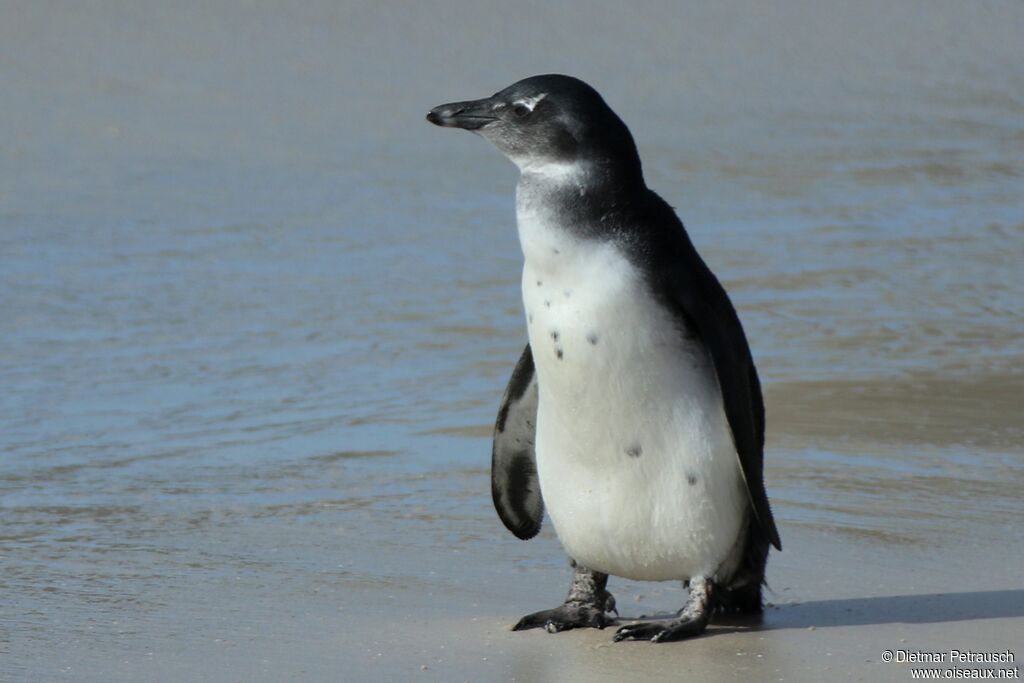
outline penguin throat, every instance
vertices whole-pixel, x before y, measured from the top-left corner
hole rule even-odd
[[[594,174],[590,164],[580,161],[563,161],[543,159],[531,159],[527,160],[514,160],[521,171],[520,185],[546,186],[550,190],[565,186],[578,187],[583,187]]]

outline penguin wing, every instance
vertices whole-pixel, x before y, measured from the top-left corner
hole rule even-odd
[[[682,318],[686,328],[693,331],[699,336],[710,353],[719,383],[725,409],[751,503],[759,525],[773,545],[781,551],[781,543],[763,483],[764,407],[759,380],[742,326],[726,291],[690,245],[691,253],[686,260],[688,268],[673,270],[673,283],[669,297],[677,314]]]
[[[528,344],[514,369],[503,398],[496,422],[493,437],[491,480],[493,501],[498,514],[505,526],[519,539],[528,540],[540,531],[544,509],[536,466],[535,434],[538,399],[538,388],[531,349]]]

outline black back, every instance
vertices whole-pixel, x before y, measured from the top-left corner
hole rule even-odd
[[[719,383],[725,410],[753,510],[759,526],[772,545],[781,550],[781,543],[765,490],[763,476],[763,456],[765,425],[764,404],[759,380],[746,337],[738,316],[725,290],[697,252],[674,210],[653,191],[645,190],[635,200],[618,208],[607,221],[629,226],[629,238],[623,241],[632,260],[645,275],[651,292],[676,317],[681,328],[697,336],[709,351]]]

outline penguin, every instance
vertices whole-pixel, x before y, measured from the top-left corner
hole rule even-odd
[[[590,85],[567,75],[541,75],[523,79],[487,98],[439,105],[426,114],[432,124],[472,131],[492,143],[520,169],[516,193],[516,221],[524,262],[521,287],[529,342],[512,373],[496,419],[492,453],[492,495],[497,514],[512,534],[525,541],[539,533],[545,509],[574,572],[564,604],[524,616],[512,630],[542,628],[550,632],[618,624],[614,598],[607,588],[609,575],[648,581],[680,580],[688,591],[687,602],[673,619],[627,623],[617,630],[613,640],[675,641],[702,633],[714,611],[760,613],[769,545],[782,549],[763,481],[764,409],[759,379],[742,325],[724,288],[697,252],[673,208],[647,186],[631,131]]]

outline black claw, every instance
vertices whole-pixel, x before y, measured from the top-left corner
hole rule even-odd
[[[554,633],[577,628],[592,628],[603,629],[613,622],[597,607],[590,605],[566,603],[559,607],[534,613],[526,616],[519,620],[511,630],[516,631],[541,628],[550,633]]]
[[[648,639],[652,636],[649,635],[658,631],[653,630],[654,624],[641,624],[643,623],[624,626],[619,629],[613,637],[613,642],[618,642],[628,639],[639,640]]]
[[[549,633],[556,633],[573,628],[574,627],[564,622],[556,622],[552,620],[548,620],[543,628]]]
[[[704,631],[706,626],[706,619],[697,618],[670,622],[660,621],[631,624],[621,627],[612,638],[615,643],[624,640],[649,640],[656,643],[676,641],[697,635]]]
[[[613,638],[613,642],[619,642],[625,640],[651,640],[658,643],[658,637],[666,630],[666,624],[663,622],[655,622],[651,623],[641,623],[624,626],[617,631]]]
[[[618,617],[620,616],[616,606],[616,601],[614,597],[610,592],[604,591],[602,596],[604,600],[604,612],[613,613]]]

